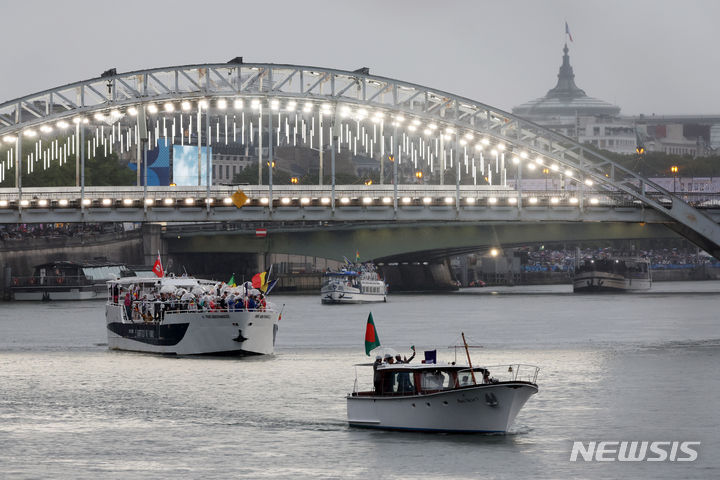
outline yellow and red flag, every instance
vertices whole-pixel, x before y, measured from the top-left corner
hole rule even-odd
[[[262,272],[254,275],[251,280],[252,286],[254,288],[258,289],[262,289],[265,284],[266,286],[266,278],[267,274],[266,272]]]

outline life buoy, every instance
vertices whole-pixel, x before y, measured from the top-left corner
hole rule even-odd
[[[19,285],[19,280],[16,276],[14,279],[13,277],[13,284],[15,285]]]
[[[31,278],[30,280],[30,284],[34,284],[36,283],[36,279],[35,278]]]
[[[59,284],[60,285],[64,283],[64,278],[60,277],[58,277],[56,281],[58,285]]]

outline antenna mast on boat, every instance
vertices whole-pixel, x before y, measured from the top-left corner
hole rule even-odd
[[[472,365],[468,345],[465,338],[464,332],[461,332],[462,338],[468,361],[468,364],[470,368],[470,371],[473,382],[473,384],[477,384]]]

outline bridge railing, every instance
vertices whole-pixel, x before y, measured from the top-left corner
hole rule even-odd
[[[78,187],[25,188],[19,196],[16,189],[10,188],[0,189],[0,208],[107,208],[132,208],[205,207],[208,203],[213,207],[233,207],[232,194],[241,189],[248,197],[247,206],[269,206],[270,189],[266,186],[213,186],[209,191],[205,188],[191,187],[150,187],[146,190],[136,187],[88,187],[82,192]],[[430,205],[455,205],[459,197],[460,206],[517,206],[519,200],[523,207],[563,205],[579,206],[581,197],[585,206],[641,207],[644,203],[623,192],[603,190],[599,191],[553,190],[518,191],[508,188],[462,186],[458,188],[439,185],[405,185],[397,189],[397,206]],[[345,185],[334,188],[314,186],[281,186],[272,189],[272,207],[299,206],[330,206],[333,193],[336,207],[360,205],[390,206],[394,203],[394,186],[363,186]],[[698,192],[682,194],[683,199],[694,206],[710,208],[720,206],[720,194]],[[648,192],[648,196],[669,208],[673,202],[661,192]]]

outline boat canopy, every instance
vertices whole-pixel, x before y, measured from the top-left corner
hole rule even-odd
[[[325,276],[332,277],[341,277],[358,276],[359,274],[358,272],[352,271],[342,271],[340,272],[327,272],[326,271]]]
[[[112,285],[117,284],[121,286],[138,285],[172,286],[174,287],[191,288],[198,285],[215,285],[217,282],[206,280],[202,280],[192,277],[125,277],[107,282]]]
[[[392,364],[384,363],[377,366],[378,371],[430,371],[471,371],[470,367],[466,365],[441,363],[418,363],[412,364],[394,363]],[[483,367],[473,367],[472,371],[484,373],[487,369]],[[364,363],[362,364],[358,364],[355,366],[373,366],[373,363]]]

